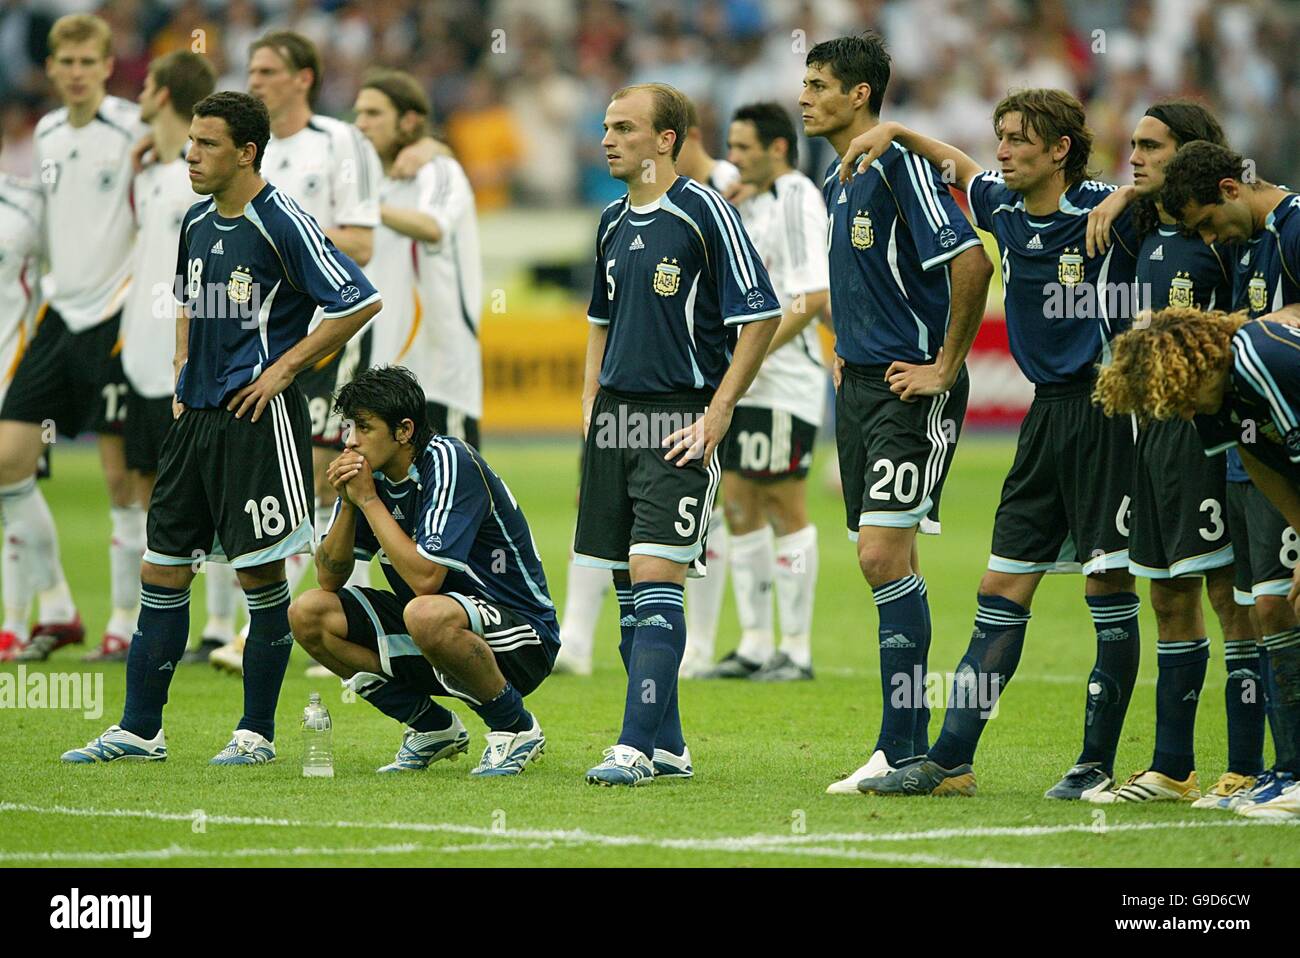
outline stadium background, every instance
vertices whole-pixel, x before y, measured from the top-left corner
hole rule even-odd
[[[1068,89],[1082,98],[1097,137],[1092,164],[1100,179],[1128,182],[1128,140],[1137,117],[1158,96],[1187,93],[1204,98],[1221,119],[1231,142],[1274,182],[1300,183],[1300,63],[1293,54],[1300,37],[1300,5],[1257,0],[891,0],[718,0],[636,3],[613,0],[109,0],[8,0],[0,5],[0,170],[31,175],[31,131],[40,114],[54,106],[42,69],[48,25],[60,14],[95,9],[113,28],[115,65],[109,92],[135,100],[150,59],[179,48],[197,49],[214,60],[222,89],[244,89],[249,42],[269,28],[297,29],[318,43],[325,69],[318,111],[347,119],[360,79],[375,64],[413,71],[432,97],[438,134],[451,146],[474,185],[481,221],[487,297],[483,314],[486,435],[576,431],[595,223],[600,207],[623,192],[610,178],[599,145],[604,108],[613,89],[650,78],[673,83],[699,105],[705,146],[714,157],[725,156],[726,118],[743,102],[772,98],[796,113],[805,51],[819,40],[873,26],[887,36],[894,62],[883,114],[953,141],[987,166],[993,165],[992,107],[1009,87],[1046,86]],[[1032,392],[1009,358],[996,279],[987,320],[972,354],[971,425],[1015,425]],[[801,150],[801,166],[817,180],[830,155],[821,140]]]
[[[103,667],[103,716],[46,707],[0,713],[0,865],[98,864],[275,865],[843,865],[1300,866],[1300,844],[1266,826],[1178,805],[1098,808],[1040,798],[1075,757],[1095,639],[1076,576],[1054,577],[1040,588],[1021,668],[979,755],[980,796],[968,802],[869,802],[821,794],[862,761],[880,712],[873,610],[843,533],[841,497],[817,481],[809,488],[809,514],[822,532],[813,644],[817,681],[800,683],[694,682],[682,686],[683,715],[698,774],[694,782],[621,792],[587,788],[580,776],[616,732],[626,687],[615,644],[618,607],[607,597],[598,628],[592,677],[553,676],[529,700],[547,727],[547,761],[501,790],[468,778],[464,762],[397,782],[372,773],[398,739],[392,720],[304,675],[297,651],[279,701],[282,759],[255,778],[234,779],[206,766],[238,701],[238,682],[209,668],[182,668],[167,711],[168,762],[68,771],[55,760],[58,751],[88,740],[115,717],[125,689],[121,667]],[[804,51],[818,40],[875,25],[887,36],[895,61],[884,114],[932,130],[992,164],[992,104],[1010,85],[1058,85],[1081,94],[1098,137],[1093,164],[1101,177],[1127,182],[1127,139],[1144,105],[1164,93],[1203,95],[1266,179],[1299,183],[1296,4],[1198,0],[1043,2],[972,0],[665,3],[371,0],[367,3],[48,2],[0,1],[0,168],[30,173],[30,126],[51,103],[40,65],[49,22],[63,12],[97,8],[112,23],[118,60],[111,90],[134,100],[151,57],[202,40],[228,88],[243,89],[247,43],[270,27],[298,28],[321,44],[326,76],[320,111],[346,117],[360,76],[373,63],[400,65],[422,77],[436,106],[439,131],[466,167],[478,193],[485,265],[484,342],[487,454],[524,505],[560,608],[575,514],[578,399],[594,226],[600,207],[621,189],[607,177],[598,140],[608,93],[628,80],[663,79],[678,85],[700,103],[708,149],[721,156],[725,116],[742,101],[773,97],[795,111]],[[1011,433],[963,438],[944,497],[944,536],[921,544],[935,622],[931,667],[943,676],[965,648],[999,488],[1014,451]],[[45,489],[58,525],[68,578],[93,640],[109,609],[103,547],[109,536],[102,479],[92,443],[57,450],[55,476]],[[984,421],[1011,424],[1030,393],[1007,359],[997,288],[971,366]],[[1143,664],[1115,766],[1121,776],[1149,761],[1154,722],[1155,622],[1142,586]],[[325,689],[335,722],[336,780],[302,779],[293,726],[309,692]],[[1206,787],[1224,767],[1222,641],[1212,625],[1212,656],[1197,731],[1198,770]],[[31,670],[74,670],[84,649],[72,647]],[[717,650],[733,647],[737,617],[728,595]],[[829,159],[819,142],[805,168],[818,173]],[[821,478],[834,469],[826,442],[814,467]],[[199,629],[205,585],[198,585],[191,625]],[[551,441],[506,441],[518,434],[547,434]],[[467,715],[477,749],[481,723]]]

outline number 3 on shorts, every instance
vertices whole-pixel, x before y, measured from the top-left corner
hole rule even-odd
[[[679,502],[678,510],[681,520],[674,523],[674,528],[677,533],[684,538],[690,538],[696,530],[696,518],[691,512],[699,503],[698,497],[683,497]]]

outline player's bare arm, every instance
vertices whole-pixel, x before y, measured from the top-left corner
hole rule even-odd
[[[442,230],[437,220],[433,217],[416,209],[404,208],[382,203],[380,209],[381,221],[383,225],[403,235],[420,242],[437,243],[442,240]]]
[[[583,437],[586,437],[589,428],[593,405],[598,391],[598,381],[608,336],[608,327],[590,322],[585,367],[582,406]]]
[[[1089,257],[1105,254],[1111,244],[1113,225],[1137,197],[1136,188],[1130,184],[1119,188],[1109,195],[1089,213],[1087,221],[1086,244],[1086,252]]]
[[[857,136],[851,141],[841,161],[839,173],[841,182],[847,182],[855,171],[853,164],[855,158],[861,157],[855,172],[863,172],[896,141],[910,151],[921,156],[943,172],[945,183],[950,181],[960,189],[966,191],[971,181],[984,170],[978,163],[958,148],[914,131],[896,122],[891,121],[881,123]]]
[[[1300,303],[1295,303],[1284,306],[1278,310],[1261,316],[1260,319],[1279,323],[1289,326],[1300,328]]]
[[[892,362],[884,375],[892,391],[906,402],[919,397],[939,395],[953,386],[968,355],[984,314],[993,267],[982,246],[973,246],[954,257],[950,266],[952,317],[945,339],[932,364],[914,364],[898,361]]]
[[[828,313],[829,297],[829,290],[821,290],[803,294],[796,298],[791,307],[784,312],[780,319],[780,323],[767,350],[768,356],[795,339],[813,320]]]
[[[331,462],[328,468],[328,478],[341,500],[338,514],[315,553],[315,564],[318,583],[325,591],[336,592],[342,588],[351,574],[355,563],[354,552],[356,525],[356,508],[347,495],[347,482],[357,471],[356,460],[361,458],[355,452],[347,451]]]
[[[451,149],[445,144],[431,137],[426,136],[399,151],[389,172],[394,179],[410,179],[415,177],[420,168],[437,156],[453,156]]]
[[[695,459],[708,462],[729,428],[736,404],[747,392],[758,372],[779,323],[778,316],[748,323],[740,331],[732,361],[703,417],[691,425],[675,432],[664,439],[663,445],[670,447],[664,458],[680,467]]]
[[[441,590],[448,568],[426,558],[419,553],[416,543],[398,524],[375,490],[372,473],[368,467],[360,470],[348,483],[349,494],[366,519],[392,567],[417,596],[437,594]]]
[[[173,417],[178,419],[185,409],[184,405],[176,398],[175,390],[178,385],[181,371],[188,360],[188,336],[190,320],[185,307],[178,306],[176,313],[176,341],[174,359],[174,391],[172,405]]]
[[[340,225],[324,231],[330,240],[346,255],[359,265],[363,267],[368,264],[373,255],[374,240],[372,227],[364,226]]]
[[[377,301],[349,316],[325,321],[276,361],[266,368],[258,378],[235,394],[226,408],[238,418],[251,409],[253,422],[257,422],[269,402],[286,388],[304,368],[339,349],[375,315],[380,311],[382,304]]]

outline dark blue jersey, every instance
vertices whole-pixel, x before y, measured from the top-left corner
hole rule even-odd
[[[1135,311],[1135,252],[1127,225],[1133,211],[1127,210],[1111,233],[1112,244],[1103,256],[1087,257],[1085,238],[1088,213],[1116,188],[1090,180],[1073,185],[1061,197],[1057,211],[1040,216],[1027,213],[1022,197],[1005,186],[1001,173],[989,171],[974,177],[967,192],[977,225],[993,233],[999,245],[1004,291],[1004,308],[1011,352],[1027,379],[1036,384],[1069,382],[1088,379],[1111,339],[1128,326]]]
[[[188,358],[178,380],[177,397],[190,408],[219,408],[231,393],[256,380],[262,371],[305,337],[318,305],[325,320],[346,317],[381,299],[355,263],[335,247],[312,217],[268,183],[235,219],[219,215],[214,201],[206,200],[189,208],[181,228],[176,273],[177,299],[189,310]]]
[[[1203,310],[1230,309],[1233,295],[1233,248],[1217,244],[1207,245],[1199,237],[1186,235],[1178,227],[1161,224],[1142,239],[1137,259],[1136,272],[1139,294],[1139,309],[1156,311],[1169,307],[1189,307]]]
[[[839,159],[831,162],[823,181],[823,193],[829,213],[828,244],[831,307],[835,326],[837,354],[846,361],[861,365],[883,365],[895,361],[930,362],[943,344],[951,312],[949,263],[958,254],[981,243],[934,166],[896,143],[864,173],[855,175],[846,185],[838,182]]]
[[[377,493],[399,526],[415,541],[421,556],[448,569],[441,592],[480,596],[512,610],[527,620],[544,640],[558,646],[558,624],[542,566],[526,517],[506,485],[471,446],[451,437],[435,436],[412,464],[405,479],[395,483],[379,472],[373,473]],[[357,511],[354,556],[365,562],[378,553],[383,572],[394,593],[407,603],[415,596],[411,588],[394,570],[363,514]]]
[[[659,199],[643,208],[632,207],[627,196],[604,208],[597,231],[595,280],[588,315],[589,322],[610,327],[598,384],[618,392],[652,394],[716,390],[727,370],[739,324],[781,316],[782,309],[766,270],[735,209],[711,189],[680,175]]]
[[[1235,334],[1231,342],[1232,362],[1221,410],[1215,417],[1197,417],[1196,424],[1208,452],[1213,452],[1240,444],[1264,464],[1295,482],[1300,482],[1300,329],[1267,320],[1257,320],[1246,325]]]

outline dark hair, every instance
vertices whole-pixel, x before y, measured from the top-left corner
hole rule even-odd
[[[743,121],[752,123],[756,129],[758,140],[764,148],[769,147],[776,138],[784,139],[787,144],[787,161],[791,167],[797,166],[798,150],[798,141],[793,122],[788,112],[775,102],[766,101],[743,105],[734,113],[733,122]]]
[[[401,366],[378,366],[367,369],[341,388],[335,397],[334,408],[346,418],[355,420],[361,412],[368,412],[385,422],[395,438],[396,430],[403,420],[410,420],[414,427],[411,444],[417,454],[427,445],[434,433],[429,423],[427,403],[423,388],[410,370]]]
[[[685,141],[691,110],[690,101],[676,88],[664,83],[642,83],[624,87],[614,92],[610,100],[618,100],[634,92],[645,91],[650,93],[654,102],[651,119],[653,128],[657,134],[671,129],[676,134],[671,159],[675,162]]]
[[[1180,222],[1189,201],[1203,206],[1221,203],[1220,181],[1224,179],[1243,181],[1243,157],[1227,147],[1204,141],[1194,141],[1181,147],[1165,169],[1165,184],[1161,192],[1161,201],[1167,213]]]
[[[1204,140],[1226,148],[1228,144],[1221,126],[1210,110],[1200,103],[1189,99],[1172,99],[1155,103],[1144,113],[1166,125],[1177,148],[1198,140]],[[1134,225],[1139,237],[1144,237],[1157,227],[1159,219],[1155,198],[1143,197],[1136,202],[1134,208]]]
[[[267,32],[249,46],[249,55],[262,48],[272,49],[294,72],[309,68],[313,75],[312,84],[308,92],[308,103],[314,107],[323,81],[320,56],[316,47],[312,41],[303,35],[293,31],[284,30]]]
[[[170,103],[175,112],[185,119],[192,119],[195,105],[214,91],[216,84],[216,73],[211,63],[204,57],[186,50],[178,50],[154,60],[148,68],[157,89],[167,88],[170,95]]]
[[[415,141],[427,134],[431,108],[429,98],[417,80],[409,73],[392,69],[376,69],[366,74],[360,89],[374,89],[385,95],[395,108],[399,122],[398,137],[399,144],[403,146]],[[399,120],[408,112],[414,112],[421,118],[421,122],[411,134],[402,133]]]
[[[1070,138],[1070,148],[1062,164],[1067,186],[1073,186],[1090,175],[1087,167],[1094,135],[1087,125],[1083,106],[1073,95],[1058,89],[1037,88],[1017,91],[1009,94],[995,108],[993,119],[994,132],[1000,137],[1002,121],[1007,113],[1020,112],[1025,130],[1033,130],[1043,141],[1045,147],[1064,137]]]
[[[868,108],[873,116],[879,117],[890,76],[890,57],[882,37],[874,31],[867,31],[860,35],[841,37],[817,44],[807,53],[806,66],[829,66],[832,74],[840,81],[842,92],[847,93],[853,87],[866,82],[870,88]]]
[[[270,135],[270,121],[267,109],[261,101],[246,93],[235,91],[219,91],[203,98],[193,108],[193,117],[216,117],[225,120],[232,140],[238,149],[252,142],[257,147],[253,161],[253,169],[260,172],[261,163]]]

